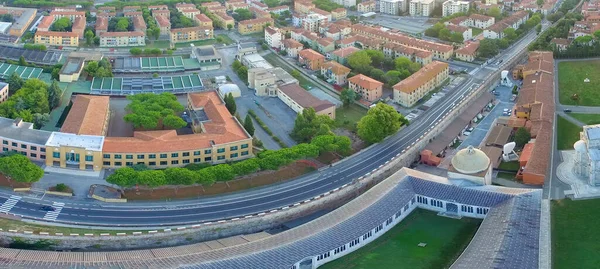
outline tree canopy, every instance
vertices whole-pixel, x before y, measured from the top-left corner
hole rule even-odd
[[[309,142],[314,136],[321,135],[330,134],[330,129],[333,125],[334,121],[326,115],[317,115],[313,108],[306,108],[300,113],[296,116],[294,127],[291,134],[292,138],[299,142]]]
[[[19,182],[31,183],[39,181],[43,177],[44,173],[43,169],[38,166],[30,161],[27,157],[20,154],[11,154],[11,155],[0,157],[0,173],[13,180]]]
[[[404,124],[409,122],[391,106],[384,103],[377,103],[377,105],[369,110],[367,114],[358,122],[358,134],[361,139],[369,143],[375,143],[379,142],[388,136],[395,133]]]
[[[347,58],[348,62],[348,65],[356,72],[366,75],[368,75],[370,70],[372,69],[372,60],[367,51],[366,50],[363,50],[356,52],[351,55]]]
[[[253,136],[255,131],[255,126],[254,128],[253,122],[249,114],[247,114],[244,120],[243,125],[244,129],[251,135],[249,136]]]
[[[49,30],[51,31],[64,32],[68,32],[72,31],[72,23],[69,18],[65,17],[64,17],[57,20],[51,25]]]
[[[499,49],[497,42],[495,40],[486,38],[480,41],[480,45],[478,51],[478,55],[481,57],[487,58],[492,57],[498,53]]]
[[[125,115],[124,120],[133,124],[134,128],[140,128],[145,130],[164,129],[177,129],[186,126],[187,124],[178,114],[184,111],[184,107],[177,101],[177,97],[171,93],[151,94],[153,93],[144,93],[126,97],[132,102],[125,107],[129,114]]]
[[[23,82],[22,87],[18,90],[4,102],[0,103],[0,116],[14,119],[17,118],[21,118],[27,122],[34,122],[34,114],[45,114],[50,112],[48,85],[39,79],[28,79],[27,81]]]
[[[132,24],[132,19],[127,17],[115,17],[110,19],[108,26],[108,31],[111,32],[122,32],[133,31],[134,29],[133,22]]]
[[[93,77],[111,77],[113,76],[111,63],[109,62],[107,58],[105,58],[100,61],[90,61],[84,69],[88,75],[92,76]]]
[[[531,134],[530,133],[527,129],[523,127],[519,127],[515,133],[514,140],[514,141],[518,147],[522,147],[526,144],[528,143],[531,138]]]
[[[171,28],[174,29],[182,28],[191,27],[197,26],[197,23],[191,19],[186,17],[180,12],[176,10],[171,10],[170,15]]]
[[[253,14],[247,9],[239,8],[241,9],[236,9],[234,15],[233,13],[233,18],[237,21],[241,21],[251,19],[253,18]]]
[[[232,93],[231,92],[227,94],[224,99],[226,108],[227,108],[231,115],[233,115],[236,113],[237,107],[235,100]]]
[[[331,1],[332,0],[313,0],[312,2],[314,3],[317,8],[330,12],[334,9],[344,7],[341,5],[336,3]]]
[[[343,103],[344,106],[347,107],[351,104],[356,100],[357,96],[356,92],[350,89],[343,89],[340,94],[340,98]]]

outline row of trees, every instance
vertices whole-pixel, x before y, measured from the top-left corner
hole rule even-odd
[[[151,94],[153,93],[142,93],[144,94],[131,95],[126,98],[132,102],[125,107],[128,114],[124,116],[124,120],[133,124],[134,128],[140,128],[145,130],[166,129],[178,129],[186,126],[188,124],[178,115],[186,109],[177,101],[177,97],[171,93]]]
[[[253,14],[248,10],[250,9],[236,9],[233,14],[232,16],[236,21],[240,21],[247,20],[254,18]]]
[[[582,14],[567,13],[564,18],[557,22],[555,26],[549,28],[541,34],[539,36],[536,41],[531,44],[528,49],[531,51],[536,50],[546,50],[550,51],[554,48],[551,46],[551,40],[555,38],[568,38],[569,29],[575,24],[575,22],[582,19]]]
[[[89,76],[96,77],[111,77],[113,76],[111,63],[109,62],[107,58],[103,58],[102,60],[98,61],[90,61],[84,69]]]
[[[236,71],[236,73],[241,80],[247,83],[248,79],[248,68],[241,63],[240,61],[236,60],[232,63],[232,68],[235,73]]]
[[[108,29],[109,32],[124,32],[133,31],[134,29],[133,22],[132,24],[132,19],[127,17],[114,17],[109,20]]]
[[[24,49],[27,49],[41,51],[46,51],[47,49],[47,47],[43,44],[31,44],[27,43],[29,44],[24,44]]]
[[[147,26],[147,31],[146,33],[149,40],[152,40],[152,38],[157,41],[160,36],[160,29],[157,24],[155,20],[152,16],[150,10],[147,8],[142,8],[142,15]]]
[[[370,77],[385,83],[387,87],[391,87],[419,70],[421,67],[420,63],[413,62],[409,59],[405,57],[399,57],[395,59],[386,58],[382,51],[374,50],[362,50],[353,54],[348,57],[348,65],[353,71]],[[385,72],[381,69],[389,70]]]
[[[144,49],[136,47],[130,49],[130,53],[135,56],[146,55],[146,56],[155,55],[159,55],[163,54],[161,49],[157,48],[146,48]]]
[[[263,170],[276,170],[297,160],[308,158],[313,158],[324,152],[350,153],[351,140],[345,136],[326,135],[315,137],[311,143],[302,143],[289,148],[285,148],[278,150],[266,150],[257,154],[257,157],[230,164],[221,164],[207,167],[197,170],[193,170],[185,168],[168,168],[164,170],[150,170],[144,167],[126,167],[118,169],[107,178],[107,182],[117,185],[124,188],[128,188],[138,185],[154,188],[165,185],[182,185],[203,184],[210,185],[217,181],[228,181],[233,179],[237,176],[241,176],[251,174]]]
[[[330,12],[335,9],[343,7],[342,5],[336,3],[331,1],[332,0],[313,0],[312,2],[314,3],[317,8]]]
[[[462,33],[456,32],[451,32],[443,23],[439,22],[429,28],[425,31],[425,35],[432,37],[438,38],[442,40],[458,43],[462,43],[463,41],[463,37]]]
[[[0,173],[7,177],[9,179],[18,182],[31,183],[39,181],[43,177],[44,173],[43,169],[31,162],[27,157],[20,154],[8,154],[0,157]]]
[[[171,28],[174,29],[192,27],[197,26],[197,23],[191,19],[186,17],[180,12],[174,9],[170,9],[170,16]]]
[[[60,99],[62,95],[62,91],[55,80],[50,86],[38,79],[29,79],[25,81],[14,73],[7,79],[11,96],[4,102],[0,104],[0,116],[13,119],[20,118],[27,122],[33,122],[35,128],[39,128],[49,120],[49,112],[60,104]]]
[[[534,27],[537,27],[538,34],[541,30],[541,26],[542,14],[536,13],[528,19],[525,24],[523,24],[516,30],[510,27],[503,30],[504,36],[502,39],[485,39],[481,41],[478,50],[478,57],[488,58],[497,55],[500,49],[504,49],[509,47],[513,43],[521,36],[525,34]]]

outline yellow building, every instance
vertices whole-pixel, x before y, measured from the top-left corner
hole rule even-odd
[[[255,33],[262,32],[266,26],[270,25],[274,25],[274,22],[272,18],[259,18],[255,19],[252,19],[238,22],[238,32],[243,35]]]
[[[331,13],[333,20],[339,20],[345,18],[346,18],[347,14],[347,10],[344,8],[339,8],[332,10]]]
[[[432,90],[441,85],[448,78],[449,68],[447,63],[436,61],[433,62],[423,67],[418,71],[409,77],[393,86],[393,91],[394,101],[405,107],[411,107]]]
[[[234,28],[235,24],[235,23],[234,19],[230,16],[223,12],[215,12],[213,13],[214,15],[216,20],[215,23],[216,26],[221,28],[222,29],[229,29],[228,25],[231,25],[231,28]]]
[[[155,17],[157,23],[160,29],[160,35],[165,35],[170,34],[171,26],[171,24],[168,18],[164,16],[159,15]]]
[[[213,39],[213,28],[211,27],[198,26],[196,27],[181,28],[175,29],[171,29],[170,33],[171,43],[186,42],[201,40],[208,39]]]
[[[116,47],[139,46],[145,46],[145,33],[140,31],[135,31],[131,32],[103,32],[99,34],[100,40],[100,47]]]
[[[212,21],[207,15],[203,14],[199,14],[195,16],[194,19],[199,25],[199,26],[210,27],[212,28],[213,27],[213,23]]]
[[[79,37],[77,33],[69,32],[64,32],[42,31],[37,31],[35,35],[35,44],[41,44],[55,46],[68,46],[77,47],[79,44]]]

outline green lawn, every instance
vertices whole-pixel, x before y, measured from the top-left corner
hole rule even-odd
[[[278,67],[280,67],[286,71],[291,74],[291,73],[294,69],[289,67],[283,63],[281,59],[276,55],[274,53],[270,53],[264,56],[264,58],[272,65]],[[316,85],[313,83],[307,78],[306,78],[302,73],[298,79],[300,86],[301,86],[306,89],[316,88]]]
[[[501,162],[498,167],[498,169],[502,170],[513,171],[517,171],[520,169],[520,165],[518,161],[513,161],[509,162]]]
[[[560,62],[558,66],[558,72],[559,100],[561,104],[566,105],[599,106],[600,106],[600,60],[595,60],[593,61],[582,61]],[[579,99],[577,102],[571,98],[574,94],[578,95]],[[583,82],[587,77],[591,81],[588,83]]]
[[[552,201],[551,214],[552,254],[553,261],[552,268],[557,269],[592,268],[597,268],[600,263],[600,243],[600,230],[596,229],[595,224],[600,223],[600,199],[572,201],[564,198],[564,200]]]
[[[564,118],[558,115],[557,120],[557,148],[560,150],[573,150],[573,144],[581,138],[579,133],[583,130],[580,127],[570,122]]]
[[[516,177],[515,179],[516,173],[504,172],[498,172],[497,177],[500,178],[509,180],[514,181],[516,181]]]
[[[580,121],[585,124],[589,125],[600,124],[600,114],[594,114],[574,113],[569,113],[569,117],[570,116]]]
[[[477,28],[473,27],[471,28],[472,30],[472,36],[474,37],[482,33],[483,31],[484,30]]]
[[[342,128],[353,131],[356,131],[356,125],[361,118],[367,113],[367,109],[366,109],[354,104],[347,107],[341,107],[336,109],[336,113],[335,126],[339,128]]]
[[[476,219],[463,218],[459,220],[437,216],[435,212],[417,209],[405,219],[375,241],[345,256],[319,267],[321,269],[357,269],[361,268],[374,269],[403,268],[417,269],[422,268],[448,268],[466,247],[474,235],[481,221]],[[426,243],[426,247],[418,247],[418,243]]]
[[[177,48],[189,47],[191,43],[197,46],[211,45],[219,43],[223,43],[226,45],[233,44],[234,42],[229,36],[223,34],[215,36],[215,39],[202,40],[198,41],[181,43],[178,43],[174,46]],[[170,47],[170,41],[166,40],[155,40],[157,41],[148,42],[144,48],[156,48],[165,49]],[[217,38],[220,39],[221,42],[217,42]]]

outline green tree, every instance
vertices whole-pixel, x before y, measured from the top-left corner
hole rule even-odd
[[[385,74],[383,70],[374,68],[370,71],[369,76],[370,77],[376,80],[382,80],[382,79]]]
[[[18,72],[13,72],[8,78],[6,82],[9,84],[9,94],[11,95],[18,91],[20,89],[21,89],[24,83],[24,80],[16,73]]]
[[[380,66],[382,65],[385,58],[385,57],[382,51],[376,50],[365,50],[369,56],[374,66]]]
[[[130,54],[137,56],[142,54],[143,52],[144,51],[140,48],[131,48],[130,50]]]
[[[72,23],[69,18],[65,17],[64,17],[57,20],[51,25],[50,30],[51,31],[66,32],[70,32],[72,27]]]
[[[503,38],[498,41],[498,47],[501,49],[505,49],[509,47],[510,46],[510,42],[507,38]]]
[[[301,73],[297,70],[295,69],[291,71],[290,76],[291,74],[294,78],[299,79],[301,77]]]
[[[60,100],[62,96],[62,89],[60,88],[57,80],[53,80],[52,83],[48,89],[48,101],[50,109],[54,109],[60,105]]]
[[[510,27],[509,27],[505,29],[504,29],[503,33],[508,40],[513,41],[517,38],[516,30]]]
[[[86,44],[89,46],[93,44],[94,39],[95,35],[94,35],[93,31],[92,31],[88,29],[85,33],[84,36],[86,40]]]
[[[8,178],[17,182],[33,183],[38,181],[44,176],[44,172],[41,168],[30,161],[27,157],[20,154],[14,154],[7,156],[0,158],[0,172]]]
[[[163,126],[169,129],[179,129],[184,127],[188,125],[187,124],[185,120],[184,120],[180,117],[176,115],[166,115],[162,120]]]
[[[324,115],[317,115],[313,108],[307,108],[303,110],[303,112],[298,114],[295,120],[294,127],[291,134],[292,138],[299,142],[309,142],[314,136],[318,135],[329,134],[330,132],[330,127],[332,127],[334,122],[328,116]]]
[[[137,182],[137,178],[138,174],[133,168],[129,167],[123,167],[118,169],[113,173],[108,176],[106,180],[108,183],[116,185],[122,188],[129,188],[134,186]]]
[[[498,44],[495,40],[486,38],[480,41],[480,45],[478,49],[478,55],[481,57],[488,58],[493,56],[497,54],[499,50]]]
[[[458,32],[452,32],[451,36],[450,37],[450,41],[453,42],[458,43],[462,43],[464,41],[464,37],[463,37],[462,33]]]
[[[36,113],[32,115],[33,119],[34,127],[35,129],[39,129],[47,123],[50,119],[50,115],[47,113]]]
[[[531,134],[530,133],[527,129],[523,127],[519,127],[515,133],[514,140],[518,147],[522,147],[526,144],[528,143],[531,138]]]
[[[114,29],[115,32],[125,32],[129,30],[130,24],[129,18],[125,17],[121,17],[119,18],[113,18],[109,24],[109,28]],[[114,24],[114,28],[112,27],[110,27],[111,23],[111,22]],[[116,23],[114,22],[113,21],[116,20]]]
[[[243,125],[244,129],[247,131],[250,136],[253,136],[255,131],[255,130],[252,119],[251,118],[249,114],[247,114],[244,120]]]
[[[356,72],[367,75],[373,67],[371,66],[372,62],[372,61],[369,55],[366,50],[361,50],[349,56],[347,60],[350,67]]]
[[[233,17],[236,21],[240,21],[252,19],[253,17],[252,13],[247,9],[236,9],[234,12]]]
[[[259,160],[255,158],[251,158],[253,159],[248,159],[243,161],[232,164],[231,166],[233,170],[236,175],[241,176],[254,173],[260,170],[260,167]]]
[[[20,56],[18,64],[21,66],[28,66],[28,64],[25,59],[24,56]]]
[[[233,27],[233,25],[231,24],[227,24],[227,28],[229,32]]]
[[[391,87],[401,81],[401,77],[400,79],[401,74],[400,72],[395,70],[393,70],[386,72],[386,73],[383,77],[383,79],[387,87]]]
[[[314,137],[309,144],[318,146],[320,154],[327,152],[332,152],[337,153],[343,155],[347,155],[352,151],[351,145],[351,141],[349,137],[343,136],[338,136],[329,134],[331,135],[322,135]]]
[[[198,174],[191,170],[185,168],[175,167],[172,167],[165,169],[164,174],[165,172],[166,181],[168,185],[191,185],[195,183],[198,179]]]
[[[444,28],[439,31],[439,38],[443,40],[449,41],[451,37],[451,33],[452,34],[450,30],[446,28]]]
[[[225,97],[224,99],[226,108],[227,108],[231,115],[234,115],[237,109],[236,103],[232,93],[228,93]]]
[[[395,59],[395,66],[396,70],[408,70],[412,62],[409,58],[403,57],[399,57]]]
[[[536,29],[536,33],[539,34],[540,34],[540,33],[542,30],[542,25],[540,24],[538,24],[535,29]]]
[[[443,23],[436,23],[431,27],[425,30],[425,35],[432,37],[438,37],[441,30],[444,29],[445,29],[445,27]]]
[[[125,121],[132,123],[135,128],[141,128],[147,130],[158,129],[160,128],[159,123],[165,119],[168,121],[172,121],[176,123],[169,122],[167,127],[177,127],[178,125],[173,118],[184,110],[184,107],[177,101],[177,97],[171,93],[151,94],[153,93],[144,93],[126,97],[132,102],[125,107],[128,113],[124,118]]]
[[[160,186],[166,185],[167,182],[165,172],[161,170],[147,170],[143,171],[137,172],[137,180],[138,184],[143,185],[147,187],[152,189],[156,188]]]
[[[340,94],[340,98],[343,103],[344,106],[347,107],[351,105],[356,99],[356,94],[353,90],[349,89],[343,89]]]
[[[358,134],[361,139],[369,143],[375,143],[379,142],[388,136],[397,132],[405,120],[393,107],[384,103],[377,103],[377,105],[369,110],[367,114],[359,121],[357,126],[358,130]]]
[[[267,5],[270,8],[275,7],[280,5],[280,1],[278,0],[264,0],[263,3]]]
[[[487,15],[493,17],[498,21],[502,18],[502,13],[499,7],[493,7],[488,10]]]
[[[217,181],[227,181],[231,180],[235,177],[235,173],[233,169],[230,165],[226,164],[221,164],[213,166],[204,169],[209,171],[213,174],[214,174]]]
[[[544,0],[536,0],[536,5],[537,3],[538,7],[542,7],[544,3]]]

